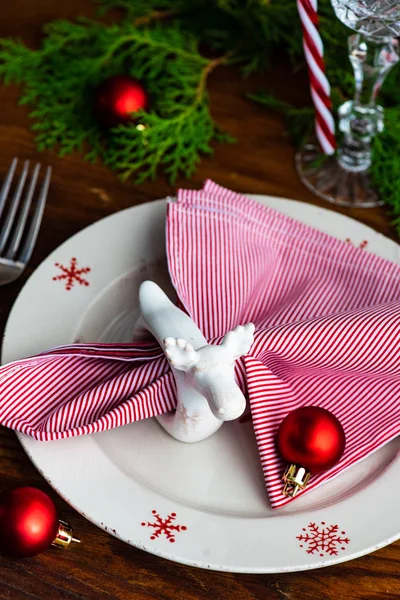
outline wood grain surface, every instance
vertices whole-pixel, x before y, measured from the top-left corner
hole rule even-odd
[[[0,600],[79,600],[83,599],[126,600],[306,600],[332,599],[393,600],[400,597],[400,541],[367,556],[333,567],[305,572],[275,575],[247,575],[215,573],[175,564],[133,548],[103,532],[73,510],[49,487],[27,458],[14,433],[0,427],[0,491],[20,485],[34,485],[49,493],[56,503],[62,517],[73,525],[83,542],[67,552],[51,549],[37,557],[21,561],[0,558]],[[220,68],[210,79],[212,110],[217,122],[239,140],[236,145],[217,145],[214,155],[203,160],[191,181],[178,181],[177,186],[199,188],[206,177],[240,192],[261,193],[291,198],[326,206],[307,191],[298,180],[293,165],[294,150],[286,136],[282,118],[245,100],[245,92],[257,90],[263,85],[287,99],[301,103],[307,100],[307,83],[303,75],[293,77],[288,66],[278,61],[275,70],[266,77],[253,77],[243,81],[235,71]],[[88,225],[112,213],[133,205],[163,197],[175,191],[161,175],[156,181],[138,187],[131,183],[122,183],[102,165],[87,165],[78,154],[61,159],[51,152],[38,154],[32,140],[26,108],[17,106],[18,90],[14,87],[0,87],[0,178],[5,173],[13,156],[41,161],[54,167],[50,194],[38,243],[28,269],[20,281],[0,289],[0,330],[3,331],[11,307],[28,276],[50,252],[72,235]],[[94,16],[94,9],[89,0],[70,0],[60,3],[49,0],[2,0],[0,14],[0,36],[17,35],[33,46],[39,42],[43,23],[55,18],[72,18],[79,15]],[[337,209],[396,239],[384,209]]]

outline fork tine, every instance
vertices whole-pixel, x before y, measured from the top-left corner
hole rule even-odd
[[[46,174],[41,189],[39,197],[29,230],[28,234],[19,257],[18,256],[18,261],[27,264],[32,254],[40,227],[46,202],[52,171],[51,167],[47,167]]]
[[[13,260],[18,249],[24,230],[28,216],[35,188],[41,165],[37,163],[34,170],[21,212],[21,213],[12,238],[5,258]]]
[[[1,217],[9,191],[15,171],[17,165],[18,159],[14,158],[11,164],[6,177],[3,184],[0,194],[0,217]]]
[[[29,161],[25,161],[24,167],[16,190],[4,224],[1,232],[0,239],[0,255],[4,249],[12,227],[16,212],[17,212],[20,200],[25,183],[26,178],[28,173],[29,165]]]

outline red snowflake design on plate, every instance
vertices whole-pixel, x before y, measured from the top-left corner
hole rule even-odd
[[[154,529],[154,531],[150,537],[151,540],[154,540],[158,538],[163,534],[171,543],[175,542],[175,532],[187,531],[187,527],[184,525],[175,525],[173,522],[177,517],[176,513],[173,512],[168,515],[166,519],[162,519],[155,509],[151,512],[154,516],[154,522],[142,522],[141,525],[145,527],[150,527]]]
[[[311,522],[307,528],[303,528],[303,533],[296,537],[301,542],[300,547],[302,548],[306,545],[308,554],[313,554],[318,553],[321,557],[325,555],[338,555],[339,550],[345,550],[346,549],[345,545],[350,543],[349,537],[341,537],[346,535],[345,531],[339,531],[339,525],[332,525],[326,526],[326,522],[321,522],[321,526]]]
[[[82,275],[90,272],[92,268],[88,267],[84,267],[78,268],[77,264],[78,264],[77,258],[73,257],[70,261],[70,265],[68,267],[56,262],[55,266],[61,270],[61,274],[53,277],[53,281],[65,281],[65,288],[67,291],[71,290],[75,283],[85,286],[89,286],[90,284]]]
[[[366,249],[369,243],[368,240],[364,240],[359,243],[358,248],[362,249]],[[345,241],[345,242],[354,246],[355,245],[350,238],[346,238]]]

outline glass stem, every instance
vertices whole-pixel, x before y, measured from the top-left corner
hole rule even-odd
[[[399,61],[398,43],[397,39],[389,40],[379,40],[367,39],[358,33],[349,37],[348,43],[349,49],[349,58],[354,70],[355,82],[355,92],[354,99],[343,104],[339,109],[339,129],[344,133],[343,140],[338,150],[338,160],[342,167],[350,171],[357,172],[367,170],[371,164],[371,143],[375,135],[383,130],[383,108],[376,104],[376,98],[384,80],[390,70]]]

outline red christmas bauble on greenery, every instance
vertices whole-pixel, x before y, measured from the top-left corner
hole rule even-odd
[[[141,109],[147,110],[149,104],[149,100],[147,92],[141,83],[127,75],[115,75],[104,80],[97,88],[94,93],[94,113],[97,120],[100,124],[108,128],[116,127],[121,124],[126,124],[132,120],[132,115]]]
[[[329,411],[320,407],[312,406],[306,406],[295,410],[288,414],[280,425],[278,433],[278,449],[283,459],[288,463],[303,467],[312,473],[318,473],[329,469],[339,461],[345,449],[345,434],[342,426],[338,419]]]

